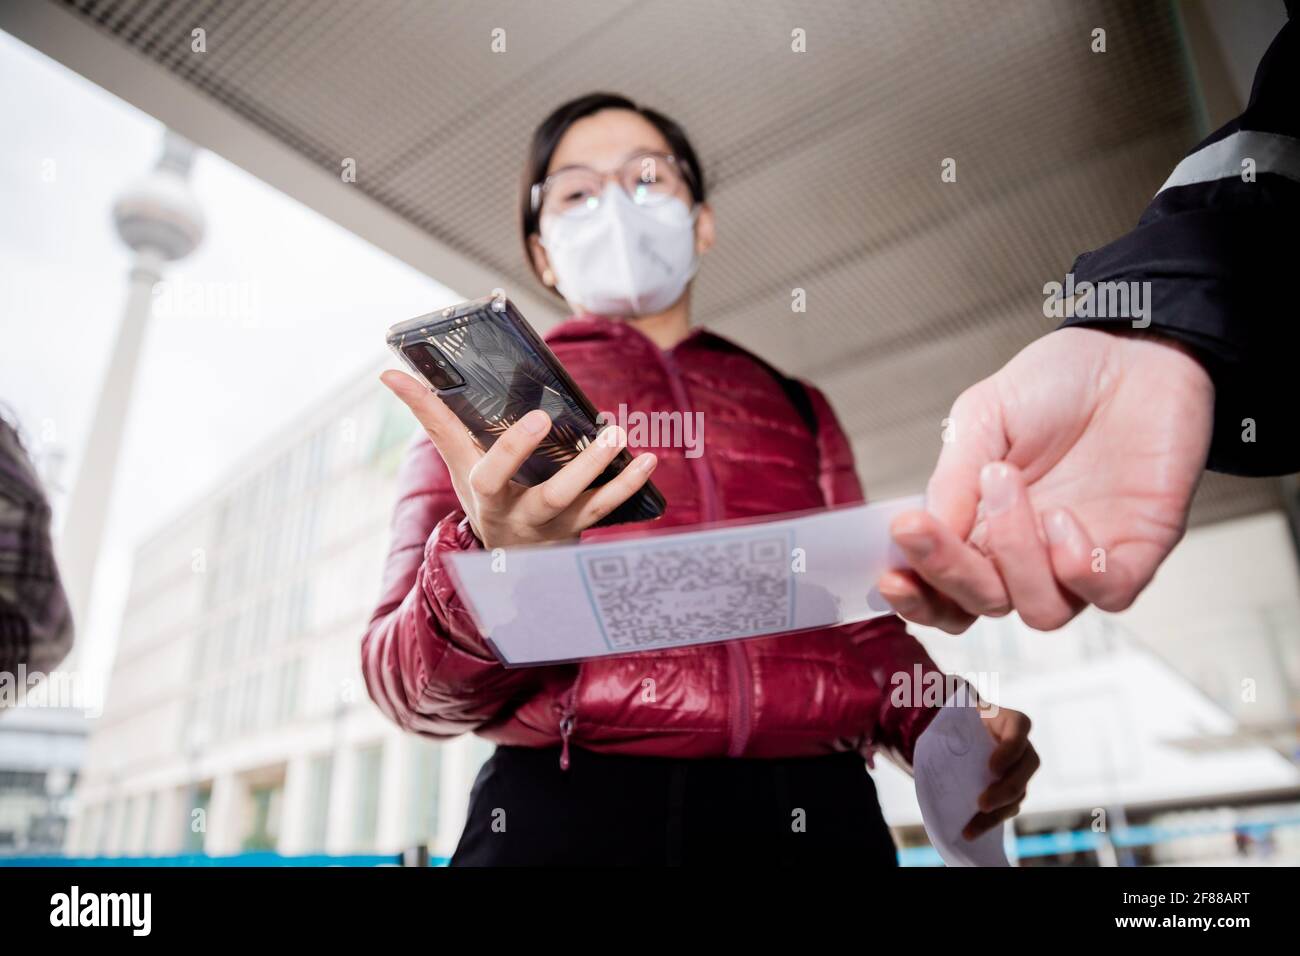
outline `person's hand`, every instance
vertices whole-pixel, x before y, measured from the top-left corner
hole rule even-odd
[[[407,374],[392,370],[382,373],[381,379],[413,412],[447,465],[454,489],[478,539],[489,548],[571,539],[618,507],[646,483],[657,464],[656,455],[647,452],[639,456],[616,477],[598,488],[587,490],[626,444],[626,435],[615,426],[602,432],[600,437],[546,481],[528,488],[511,480],[550,429],[550,417],[540,409],[530,411],[506,430],[484,454],[463,424],[433,392]]]
[[[1029,627],[1047,631],[1062,626],[1089,603],[1111,612],[1129,607],[1184,532],[1191,498],[1206,462],[1211,435],[1214,397],[1212,382],[1203,367],[1178,344],[1146,336],[1067,327],[1031,343],[997,373],[965,391],[953,406],[945,443],[928,486],[926,510],[897,515],[890,530],[911,568],[887,572],[878,583],[879,591],[903,618],[960,633],[979,615],[1001,615],[1014,608]]]
[[[977,814],[967,823],[961,833],[969,841],[1018,814],[1030,779],[1040,766],[1040,759],[1027,737],[1031,726],[1029,718],[1025,714],[1006,708],[999,708],[994,716],[982,717],[982,721],[996,742],[995,748],[989,759],[989,767],[997,777],[979,797]]]

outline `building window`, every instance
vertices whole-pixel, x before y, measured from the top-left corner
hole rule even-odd
[[[98,854],[102,856],[109,854],[112,848],[111,841],[114,830],[114,825],[117,819],[117,803],[110,802],[105,805],[98,836]]]
[[[196,726],[199,701],[195,695],[187,698],[183,706],[183,719],[177,727],[177,747],[183,751],[189,742],[192,729]]]
[[[242,728],[243,732],[252,732],[257,730],[259,726],[259,708],[262,700],[261,689],[262,678],[260,673],[254,673],[247,679],[244,691]]]
[[[317,512],[318,508],[316,496],[312,495],[298,512],[299,525],[297,538],[295,543],[298,560],[307,560],[313,552],[317,529]]]
[[[289,455],[283,453],[276,462],[272,481],[271,505],[273,513],[281,511],[287,502],[290,480],[291,464]]]
[[[327,446],[329,431],[322,429],[312,435],[309,446],[308,483],[309,487],[313,486],[323,479],[325,472]]]
[[[305,837],[308,850],[320,852],[326,850],[333,764],[333,757],[329,754],[311,759],[308,772],[308,816]]]
[[[234,680],[228,686],[229,696],[227,701],[225,725],[227,737],[235,737],[242,733],[242,725],[243,713],[242,706],[244,685],[242,681]]]
[[[264,564],[264,580],[274,580],[280,569],[280,556],[282,548],[282,540],[285,534],[285,525],[282,508],[277,507],[262,532],[265,551]]]
[[[185,801],[184,838],[185,853],[200,854],[204,852],[206,840],[207,818],[211,800],[211,786],[203,786],[189,791],[189,795]]]
[[[206,665],[206,658],[208,643],[208,633],[205,629],[194,632],[191,647],[191,665],[190,676],[195,679],[201,678]]]
[[[282,589],[278,589],[267,599],[268,617],[268,646],[276,646],[287,639],[287,604],[285,593]]]
[[[354,842],[359,849],[373,849],[377,841],[378,831],[380,784],[383,760],[382,744],[361,748],[357,753],[354,778],[356,790]]]
[[[211,731],[212,735],[211,739],[219,740],[224,738],[226,731],[226,710],[228,690],[227,686],[222,686],[215,692],[212,702]]]
[[[292,602],[290,612],[293,618],[290,630],[291,635],[298,636],[310,629],[312,618],[312,583],[310,579],[301,579],[293,585],[291,597]]]
[[[251,826],[243,841],[242,849],[247,852],[276,850],[278,844],[280,812],[283,792],[282,784],[255,787],[249,792],[252,806]]]
[[[120,823],[120,831],[118,835],[117,844],[118,853],[124,855],[131,855],[134,845],[134,835],[139,801],[137,797],[132,797],[125,800]]]
[[[183,728],[183,749],[187,756],[193,757],[212,740],[215,730],[212,722],[214,718],[214,695],[210,692],[205,692],[198,698],[193,724]]]
[[[83,855],[93,855],[97,852],[98,844],[98,835],[102,824],[103,808],[99,806],[90,806],[86,810],[82,820],[82,830],[79,836],[79,849]]]
[[[430,844],[437,834],[441,760],[443,752],[442,745],[420,738],[408,741],[413,748],[410,839],[416,844]]]
[[[280,669],[279,694],[278,706],[276,714],[278,723],[283,723],[293,719],[296,715],[298,699],[298,688],[301,667],[299,659],[283,663]]]
[[[262,599],[258,604],[254,616],[249,651],[250,657],[257,657],[264,653],[267,645],[267,641],[270,628],[270,599]]]
[[[221,602],[220,584],[221,584],[220,568],[216,566],[209,566],[205,574],[204,607],[209,610],[219,607]]]
[[[149,794],[145,807],[145,814],[141,824],[140,832],[137,842],[138,851],[142,855],[151,855],[153,851],[155,822],[155,817],[158,801],[158,795],[156,791]]]
[[[228,616],[221,626],[221,651],[218,669],[228,669],[233,666],[236,657],[237,633],[238,622],[234,617]]]

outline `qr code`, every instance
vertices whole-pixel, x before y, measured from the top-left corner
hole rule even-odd
[[[633,651],[699,643],[793,630],[793,592],[790,539],[767,532],[760,536],[730,538],[687,545],[647,544],[627,553],[587,555],[580,564],[597,615],[610,649]]]

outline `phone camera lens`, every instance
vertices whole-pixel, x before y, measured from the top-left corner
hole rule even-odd
[[[404,349],[407,356],[425,379],[430,386],[438,390],[444,390],[458,387],[464,384],[464,380],[451,362],[446,359],[436,347],[428,343],[421,343]]]

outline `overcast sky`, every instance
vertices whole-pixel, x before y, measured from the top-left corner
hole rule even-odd
[[[136,545],[217,482],[244,453],[306,411],[321,396],[364,373],[384,358],[383,333],[389,324],[463,298],[222,159],[204,151],[196,161],[191,183],[208,222],[203,243],[193,255],[171,267],[166,278],[180,292],[198,287],[230,295],[234,306],[217,315],[200,300],[175,310],[161,299],[144,343],[90,618],[77,639],[87,672],[101,674],[110,661]],[[0,31],[0,89],[23,94],[0,97],[0,126],[5,139],[0,168],[0,397],[47,465],[65,455],[56,484],[70,489],[124,303],[131,252],[118,239],[109,214],[116,195],[153,166],[160,151],[162,124]],[[55,507],[62,510],[67,498],[55,491]]]

